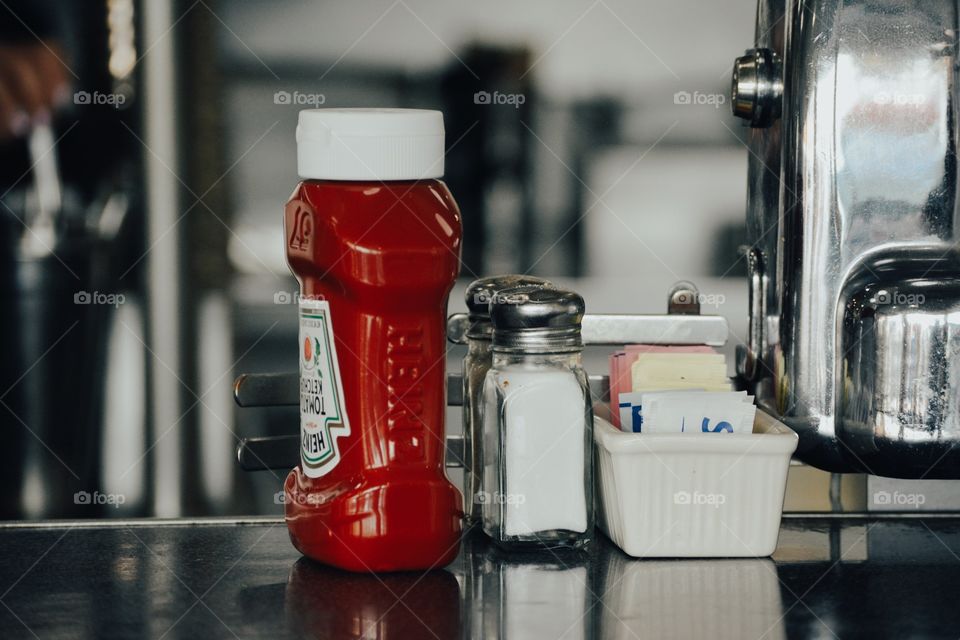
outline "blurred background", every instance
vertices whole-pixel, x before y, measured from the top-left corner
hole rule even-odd
[[[510,272],[549,276],[582,292],[590,312],[664,312],[669,285],[684,278],[700,285],[703,313],[721,313],[731,320],[731,349],[746,333],[746,288],[741,255],[747,158],[742,128],[729,113],[728,83],[732,60],[753,42],[754,0],[723,2],[629,0],[488,2],[438,0],[264,1],[222,0],[90,0],[86,2],[0,1],[0,202],[3,306],[0,417],[4,434],[0,518],[278,513],[282,473],[243,474],[235,464],[238,438],[297,431],[296,409],[235,409],[231,381],[241,372],[291,370],[296,346],[295,283],[286,268],[281,233],[281,208],[297,182],[294,131],[299,109],[350,105],[443,109],[447,132],[446,178],[465,220],[462,279],[451,299],[451,311],[462,310],[462,288],[474,277]],[[603,353],[587,358],[592,373],[604,373]],[[458,370],[461,353],[451,348],[449,366]],[[448,428],[459,430],[459,411],[453,410]]]

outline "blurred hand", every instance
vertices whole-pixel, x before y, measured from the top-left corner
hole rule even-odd
[[[51,110],[69,100],[68,71],[59,58],[58,47],[35,43],[31,44],[0,44],[0,139],[24,135],[34,123],[49,122]]]

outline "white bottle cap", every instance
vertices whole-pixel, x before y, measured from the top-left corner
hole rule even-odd
[[[428,179],[442,177],[444,168],[444,130],[442,112],[433,110],[352,108],[348,109],[313,109],[300,111],[296,135],[297,145],[298,175],[304,179],[375,181]]]

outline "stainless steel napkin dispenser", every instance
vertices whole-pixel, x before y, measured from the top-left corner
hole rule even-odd
[[[960,259],[957,202],[957,88],[958,7],[956,1],[856,0],[759,0],[755,46],[736,62],[733,78],[733,111],[748,122],[749,167],[747,212],[750,288],[750,336],[738,359],[738,372],[751,383],[760,403],[800,434],[798,458],[827,470],[912,478],[960,478],[960,321]]]

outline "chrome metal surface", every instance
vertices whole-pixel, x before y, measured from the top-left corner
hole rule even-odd
[[[668,294],[668,313],[679,315],[699,315],[701,310],[700,303],[700,296],[699,291],[693,283],[684,281],[676,283],[670,290]]]
[[[737,345],[736,355],[737,359],[737,370],[748,382],[757,380],[759,373],[757,358],[762,349],[761,340],[763,333],[763,320],[765,316],[764,301],[764,290],[762,258],[760,251],[756,247],[749,249],[746,257],[748,274],[748,303],[749,317],[747,345]]]
[[[300,404],[299,388],[300,384],[299,374],[295,371],[284,373],[245,373],[234,381],[234,397],[239,407],[293,407]],[[459,373],[448,373],[447,378],[447,407],[458,407],[463,404],[463,379]],[[610,401],[610,380],[608,376],[590,376],[590,389],[594,397],[605,402]]]
[[[640,315],[618,314],[592,315],[588,314],[583,319],[581,331],[585,345],[659,344],[686,345],[702,344],[713,346],[723,346],[727,341],[729,333],[728,324],[725,317],[709,315]]]
[[[960,358],[960,262],[957,258],[956,84],[958,9],[956,1],[857,0],[759,1],[755,47],[772,51],[783,63],[782,116],[767,127],[749,130],[747,232],[757,259],[751,262],[751,349],[740,361],[741,374],[749,378],[755,365],[757,400],[800,434],[799,458],[830,471],[864,471],[901,477],[960,477],[960,460],[950,448],[960,437],[960,370],[956,364]],[[919,305],[869,303],[882,291],[926,296]]]
[[[299,404],[299,372],[283,372],[281,373],[268,373],[242,374],[234,381],[234,395],[237,405],[241,407],[288,406],[295,406]],[[460,406],[462,402],[462,382],[460,374],[447,374],[447,406]]]
[[[777,54],[767,48],[750,49],[735,62],[732,74],[731,91],[731,107],[734,116],[744,119],[753,127],[766,127],[781,115],[781,105],[783,90],[781,63]]]
[[[447,319],[446,335],[448,341],[454,344],[458,344],[463,345],[467,344],[467,333],[471,324],[468,314],[464,313],[450,314]]]
[[[960,465],[960,397],[960,280],[952,275],[960,264],[960,252],[952,251],[945,260],[938,251],[923,259],[917,254],[909,264],[899,256],[871,260],[870,266],[847,284],[842,297],[845,303],[840,349],[843,380],[840,400],[842,438],[869,473],[894,477],[899,470],[898,455],[909,458],[926,477],[953,476]]]
[[[581,325],[585,307],[584,299],[575,292],[560,289],[527,287],[512,290],[494,299],[490,305],[490,315],[493,329],[492,338],[492,351],[500,353],[523,354],[573,352],[582,350]]]
[[[585,314],[581,326],[581,335],[584,345],[621,345],[634,343],[687,345],[702,344],[713,346],[723,346],[727,341],[730,331],[725,317],[712,315],[678,315],[662,314],[652,315],[624,314]],[[467,314],[453,314],[448,318],[447,335],[449,341],[456,344],[466,344],[466,329],[469,323]]]
[[[531,276],[509,274],[479,279],[472,282],[465,291],[465,302],[469,311],[469,322],[466,329],[471,338],[490,339],[492,328],[490,320],[490,304],[500,294],[508,290],[523,287],[553,287],[552,283],[544,279]]]
[[[242,374],[234,381],[234,398],[239,407],[283,406],[294,406],[299,404],[299,372],[285,372],[283,373],[268,373]]]
[[[292,406],[299,405],[299,378],[297,372],[278,373],[242,374],[234,383],[235,399],[239,407]],[[447,374],[447,406],[462,406],[462,374]],[[609,401],[609,380],[607,375],[594,375],[589,377],[592,392],[595,398],[602,401]]]
[[[288,470],[299,464],[299,438],[296,434],[287,436],[274,436],[242,439],[237,448],[237,457],[241,468],[245,471],[276,470]],[[448,468],[464,468],[464,441],[462,436],[456,435],[448,435],[445,439],[446,452],[445,463]]]

